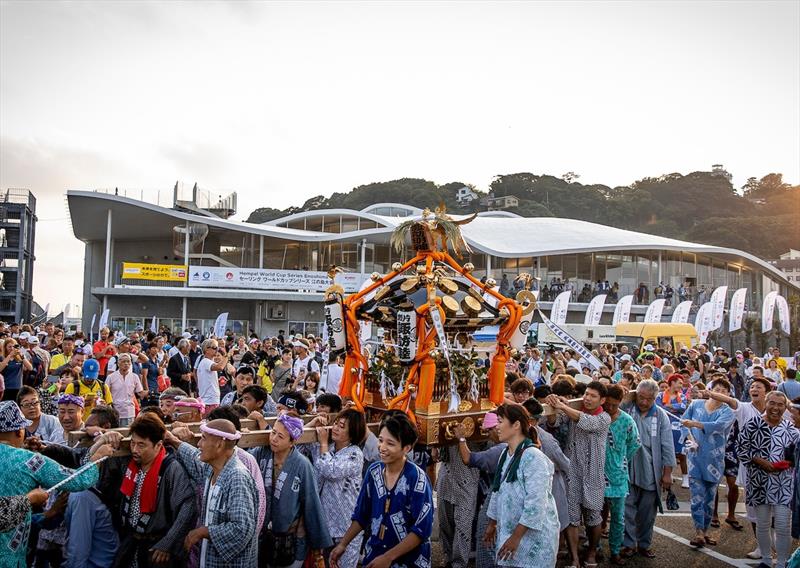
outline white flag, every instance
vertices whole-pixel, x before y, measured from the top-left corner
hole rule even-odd
[[[150,329],[152,331],[155,333],[159,332],[158,331],[158,325],[156,316],[154,315],[151,320]]]
[[[653,301],[648,307],[645,315],[644,322],[647,323],[658,323],[660,322],[664,306],[666,301],[664,298],[660,298]]]
[[[98,331],[107,326],[108,321],[109,317],[110,311],[109,309],[105,309],[102,313],[98,324]]]
[[[229,313],[225,311],[224,313],[220,313],[216,319],[213,330],[213,335],[218,338],[224,337],[227,325],[227,321]]]
[[[557,296],[552,305],[550,318],[555,324],[560,325],[565,324],[568,310],[569,302],[571,295],[571,291],[564,291]]]
[[[741,329],[747,293],[747,288],[741,288],[737,290],[732,294],[729,310],[729,333]]]
[[[49,301],[44,308],[43,315],[44,319],[47,320],[48,318],[50,305]]]
[[[698,309],[695,321],[695,327],[697,331],[700,343],[706,343],[707,337],[710,331],[711,321],[713,313],[713,306],[711,302],[707,302]]]
[[[592,299],[587,308],[587,311],[585,317],[585,325],[599,325],[601,319],[602,313],[606,298],[606,294],[599,294]]]
[[[711,331],[718,329],[722,326],[728,286],[720,286],[715,289],[711,295],[710,302],[712,305],[712,311],[710,332]]]
[[[688,319],[689,317],[692,304],[692,300],[687,300],[677,305],[672,314],[671,323],[688,323]]]
[[[361,341],[367,341],[371,339],[372,335],[372,321],[361,320],[359,321],[360,331],[360,337]]]
[[[619,323],[628,323],[629,321],[631,308],[633,299],[633,295],[626,295],[620,299],[616,305],[614,315],[612,321],[612,325],[615,325]]]
[[[97,315],[96,313],[92,315],[90,326],[90,334],[92,330],[93,330]]]
[[[788,335],[790,334],[789,309],[788,304],[786,298],[781,295],[778,295],[775,302],[778,310],[778,314],[782,332]]]
[[[778,291],[772,291],[765,295],[762,308],[762,333],[765,333],[771,330],[773,326],[774,308],[775,310],[776,299],[778,295]]]

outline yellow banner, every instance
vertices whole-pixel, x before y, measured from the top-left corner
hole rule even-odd
[[[187,279],[187,266],[181,265],[152,264],[123,262],[122,279],[136,279],[185,282]]]

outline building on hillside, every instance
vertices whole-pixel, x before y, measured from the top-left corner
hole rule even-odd
[[[800,284],[800,250],[791,249],[787,252],[780,255],[779,259],[769,260],[768,262],[786,275],[787,280]]]
[[[36,198],[28,189],[10,189],[0,192],[0,319],[7,322],[29,321],[31,317],[33,272],[35,258],[34,251],[37,218],[36,213]]]
[[[356,291],[372,272],[388,273],[393,263],[407,259],[390,248],[390,237],[397,224],[421,214],[421,209],[397,203],[378,203],[362,210],[334,209],[301,212],[259,224],[225,219],[207,212],[193,212],[99,191],[67,191],[67,198],[74,235],[85,243],[82,329],[87,332],[93,313],[99,318],[104,307],[109,308],[111,326],[128,330],[149,324],[153,315],[176,332],[188,328],[209,331],[219,313],[228,312],[228,327],[238,331],[254,330],[260,335],[275,335],[280,330],[319,335],[323,319],[322,291],[330,284],[325,271],[333,264],[346,270],[336,278],[348,291]],[[461,229],[472,251],[460,261],[475,264],[474,276],[510,283],[523,271],[540,277],[541,286],[569,281],[575,291],[567,321],[583,321],[587,303],[578,301],[578,290],[604,280],[618,286],[618,297],[633,293],[643,283],[652,293],[660,281],[677,288],[683,283],[691,293],[728,284],[730,293],[738,287],[749,288],[748,309],[759,310],[765,292],[800,290],[773,266],[743,251],[659,237],[581,221],[555,218],[524,218],[506,211],[481,212],[476,219]],[[632,321],[643,316],[647,306],[640,302],[632,308]],[[610,297],[603,321],[611,320],[614,299]],[[551,303],[542,297],[542,308],[549,310]]]
[[[456,199],[460,206],[467,206],[480,197],[473,190],[467,186],[465,186],[458,189],[456,195]]]
[[[732,175],[726,170],[722,164],[713,164],[712,167],[711,174],[715,176],[722,177],[731,182],[732,180]]]
[[[487,208],[490,211],[502,210],[519,206],[519,199],[515,196],[511,196],[495,197],[491,192],[482,202]]]

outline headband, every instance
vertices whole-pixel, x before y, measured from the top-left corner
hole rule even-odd
[[[83,397],[70,394],[62,394],[58,400],[58,404],[73,404],[78,406],[84,409],[85,403]]]
[[[289,396],[284,394],[279,399],[277,403],[291,409],[297,410],[301,414],[305,413],[307,409],[307,404],[304,400]]]
[[[297,440],[302,436],[304,424],[302,420],[287,414],[283,414],[277,418],[277,422],[282,423],[289,433],[292,440]]]
[[[207,423],[205,421],[200,424],[200,430],[205,433],[231,441],[235,441],[240,439],[242,435],[241,433],[237,431],[233,434],[228,432],[223,431],[207,426]]]
[[[175,406],[195,408],[199,410],[201,414],[205,414],[205,405],[200,401],[180,400],[176,400]]]
[[[499,422],[498,418],[496,414],[492,412],[485,413],[484,419],[482,423],[482,429],[488,430],[497,426]]]

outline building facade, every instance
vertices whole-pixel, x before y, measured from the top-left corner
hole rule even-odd
[[[228,326],[237,331],[253,330],[262,336],[284,331],[320,334],[323,317],[322,292],[329,283],[324,273],[332,264],[343,268],[345,288],[354,292],[372,272],[387,273],[394,262],[406,260],[409,253],[398,253],[388,245],[393,228],[422,211],[412,206],[382,202],[359,211],[344,209],[303,212],[260,224],[233,221],[195,209],[161,206],[118,195],[89,191],[68,191],[67,196],[75,236],[85,243],[83,326],[87,330],[92,317],[109,308],[111,326],[123,329],[149,325],[153,315],[177,332],[188,328],[209,331],[219,313],[228,312]],[[615,285],[618,299],[644,285],[650,293],[632,309],[632,319],[641,319],[660,282],[677,289],[682,285],[691,298],[706,297],[715,287],[727,285],[731,295],[736,288],[748,287],[747,310],[759,311],[764,294],[775,289],[785,295],[800,292],[799,287],[771,265],[743,251],[686,242],[574,220],[551,218],[523,218],[505,211],[484,212],[461,229],[472,251],[460,261],[474,263],[476,278],[493,278],[512,294],[514,277],[523,272],[538,276],[541,288],[553,282],[569,283],[574,291],[568,321],[582,321],[588,299],[579,297],[581,290],[600,281]],[[612,318],[614,298],[609,298],[603,322]],[[550,302],[543,296],[541,306],[549,310]]]
[[[0,194],[0,318],[6,322],[30,321],[33,298],[32,288],[33,280],[33,270],[35,258],[34,251],[36,228],[36,198],[29,190],[9,188]]]

